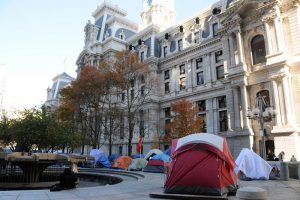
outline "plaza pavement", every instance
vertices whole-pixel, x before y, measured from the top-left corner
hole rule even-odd
[[[116,185],[111,185],[82,188],[78,188],[66,191],[52,192],[45,190],[0,191],[0,200],[140,200],[151,199],[148,193],[159,193],[163,192],[163,187],[165,179],[165,174],[147,173],[142,173],[146,178],[140,178],[137,180],[128,178],[124,181]],[[300,182],[296,180],[285,181],[274,180],[270,181],[239,181],[239,187],[252,186],[263,188],[268,191],[268,200],[300,200]],[[229,195],[228,200],[233,200],[236,198]]]

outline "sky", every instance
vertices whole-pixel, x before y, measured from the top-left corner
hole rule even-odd
[[[105,0],[0,0],[0,105],[3,98],[3,108],[8,112],[41,105],[46,99],[47,94],[46,89],[52,85],[52,78],[59,74],[65,72],[76,78],[76,60],[83,48],[84,42],[84,34],[83,29],[88,20],[94,21],[91,13]],[[176,22],[180,22],[187,18],[192,16],[213,4],[217,0],[174,0],[176,15]],[[141,23],[140,14],[142,10],[142,0],[107,0],[107,2],[117,5],[128,13],[127,18],[137,23]]]

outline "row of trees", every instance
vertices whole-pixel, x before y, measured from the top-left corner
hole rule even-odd
[[[70,141],[75,141],[69,139],[70,135],[68,131],[68,125],[58,120],[57,112],[50,112],[44,107],[38,108],[25,109],[19,112],[17,118],[8,119],[5,115],[0,123],[0,141],[6,145],[10,146],[11,150],[16,151],[27,151],[25,152],[33,151],[38,149],[42,149],[46,152],[52,151],[59,149],[64,149],[65,146],[71,146]]]
[[[90,144],[94,148],[98,148],[105,140],[109,145],[109,154],[112,154],[112,147],[117,137],[126,139],[128,146],[128,154],[131,155],[132,148],[131,148],[134,131],[139,120],[137,114],[146,101],[150,100],[149,95],[156,81],[151,74],[150,67],[139,61],[137,55],[129,51],[125,51],[115,53],[114,58],[105,59],[98,67],[90,66],[86,66],[82,68],[78,77],[70,86],[61,91],[61,104],[59,110],[60,115],[62,120],[72,124],[72,127],[84,136],[83,142]]]
[[[150,94],[151,90],[157,83],[149,66],[139,62],[137,55],[129,51],[124,51],[115,53],[114,58],[107,59],[98,66],[86,66],[80,69],[80,73],[75,81],[61,91],[60,107],[54,112],[43,107],[39,109],[35,108],[22,111],[17,119],[10,119],[5,118],[0,123],[0,139],[6,144],[11,146],[14,150],[23,151],[28,151],[36,149],[42,149],[47,152],[57,149],[62,149],[69,148],[71,152],[75,147],[82,146],[82,153],[85,145],[90,145],[94,148],[99,148],[104,142],[108,143],[110,156],[112,153],[112,147],[115,141],[119,141],[120,137],[124,139],[128,146],[128,155],[132,155],[132,139],[136,128],[142,138],[143,132],[138,125],[140,120],[138,116],[140,111],[147,101],[151,101]],[[192,133],[201,131],[203,127],[203,119],[196,116],[196,109],[191,102],[184,100],[171,103],[172,120],[166,126],[167,133],[163,138],[164,143],[170,143],[172,139],[182,137]]]

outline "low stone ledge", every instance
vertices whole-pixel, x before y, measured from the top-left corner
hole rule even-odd
[[[267,198],[267,191],[261,188],[255,187],[245,187],[238,189],[238,190],[236,194],[236,199],[239,200],[266,200]]]

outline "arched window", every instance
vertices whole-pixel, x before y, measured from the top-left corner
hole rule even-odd
[[[263,101],[263,110],[264,112],[266,107],[270,107],[270,100],[269,91],[267,90],[262,90],[258,92],[257,92],[256,96],[258,97],[261,96]]]
[[[252,39],[251,44],[252,53],[253,63],[254,65],[257,64],[261,63],[266,61],[266,57],[265,59],[266,53],[264,37],[263,35],[257,35]]]

